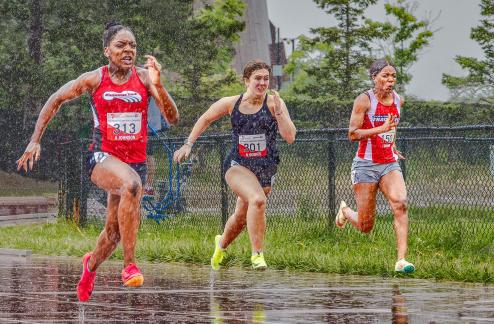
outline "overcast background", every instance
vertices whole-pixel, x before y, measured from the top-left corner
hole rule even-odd
[[[457,75],[465,74],[454,60],[455,55],[469,56],[482,58],[482,52],[477,42],[470,39],[470,29],[479,24],[480,14],[480,0],[415,0],[419,5],[415,13],[419,19],[427,17],[440,15],[433,25],[433,29],[440,29],[434,36],[429,47],[423,51],[418,62],[410,68],[413,78],[407,89],[408,93],[423,99],[445,100],[449,99],[449,90],[441,84],[442,73]],[[280,37],[285,38],[293,38],[302,34],[310,35],[310,28],[324,26],[334,26],[336,21],[321,9],[311,0],[267,0],[269,18],[280,30]],[[385,15],[384,4],[390,0],[379,0],[377,4],[369,8],[365,13],[368,18],[379,21],[385,21],[389,18]],[[287,46],[289,52],[291,46]]]

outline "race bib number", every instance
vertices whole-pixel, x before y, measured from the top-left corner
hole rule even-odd
[[[383,145],[388,146],[394,143],[396,135],[396,129],[393,129],[387,132],[378,134],[379,137],[381,138]]]
[[[245,158],[262,157],[267,156],[267,151],[266,138],[265,134],[255,134],[251,135],[239,135],[238,151],[240,156]]]
[[[139,112],[125,113],[107,113],[107,136],[109,140],[114,141],[133,141],[141,139],[142,135],[141,132],[142,118],[142,114]]]

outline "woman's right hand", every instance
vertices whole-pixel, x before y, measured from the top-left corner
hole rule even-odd
[[[21,168],[23,168],[25,172],[27,172],[29,166],[29,171],[33,169],[34,162],[39,160],[41,151],[41,147],[39,143],[35,142],[30,142],[26,148],[24,153],[23,154],[16,162],[18,172]]]
[[[187,159],[188,159],[189,156],[191,152],[192,147],[188,144],[184,144],[181,148],[174,152],[173,158],[174,162],[179,163]]]
[[[396,126],[395,120],[396,116],[392,114],[388,114],[388,116],[384,123],[380,126],[382,131],[380,132],[383,133],[384,133],[396,128],[397,124]]]

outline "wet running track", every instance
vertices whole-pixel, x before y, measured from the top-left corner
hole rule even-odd
[[[98,271],[95,289],[90,301],[86,303],[78,303],[75,289],[81,270],[80,259],[32,256],[28,257],[2,257],[0,268],[0,323],[59,323],[129,322],[133,323],[174,322],[209,323],[313,323],[473,323],[494,321],[494,286],[442,282],[438,283],[424,280],[330,275],[269,270],[262,272],[233,268],[212,272],[209,267],[180,264],[139,264],[146,280],[143,287],[130,290],[121,287],[120,276],[121,262],[105,262]]]

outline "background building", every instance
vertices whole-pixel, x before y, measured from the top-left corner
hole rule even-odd
[[[260,59],[272,65],[282,65],[286,64],[286,57],[284,43],[278,40],[279,34],[276,27],[270,22],[268,14],[267,4],[266,0],[243,0],[248,5],[244,17],[246,25],[244,30],[240,35],[240,40],[235,47],[235,56],[233,66],[236,71],[241,75],[243,71],[243,66],[252,59]],[[281,83],[281,78],[274,77],[271,81],[272,88],[279,88],[279,83]]]

